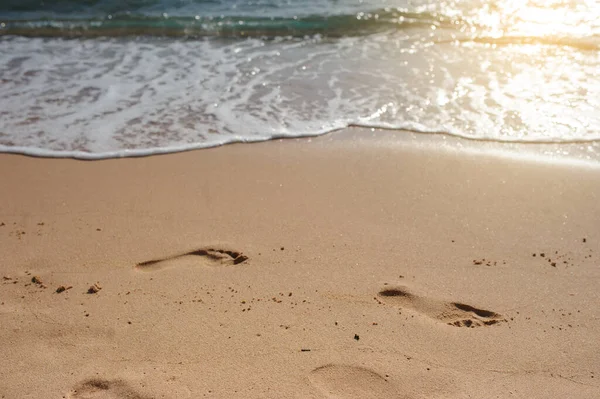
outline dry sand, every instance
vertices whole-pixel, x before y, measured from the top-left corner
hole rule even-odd
[[[0,398],[599,398],[600,386],[600,167],[527,161],[489,155],[459,153],[381,140],[337,139],[332,137],[241,145],[155,157],[87,162],[0,155],[0,202]]]

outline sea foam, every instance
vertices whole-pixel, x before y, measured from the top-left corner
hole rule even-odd
[[[93,159],[110,157],[146,155],[214,146],[234,142],[252,142],[275,138],[317,135],[352,125],[454,135],[471,139],[514,142],[596,142],[600,140],[600,81],[597,76],[600,58],[596,25],[591,25],[592,33],[579,41],[581,29],[566,37],[525,36],[521,33],[495,35],[496,24],[485,28],[470,22],[468,13],[456,19],[430,12],[415,13],[386,10],[386,19],[397,15],[398,29],[390,29],[390,21],[365,34],[268,36],[239,37],[203,36],[176,37],[123,35],[89,38],[44,37],[0,36],[0,151],[49,156],[64,156]],[[354,20],[377,19],[378,14],[356,13]],[[310,17],[304,17],[301,27],[311,33]],[[326,23],[329,19],[321,16],[318,23]]]

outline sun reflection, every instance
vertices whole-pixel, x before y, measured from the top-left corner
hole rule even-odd
[[[474,14],[469,19],[471,23],[488,36],[499,38],[509,36],[548,38],[553,37],[588,37],[600,34],[599,18],[600,14],[600,2],[593,0],[539,0],[535,1],[513,0],[500,0],[496,2],[484,4],[481,8],[474,10]]]

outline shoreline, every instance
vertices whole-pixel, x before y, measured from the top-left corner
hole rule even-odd
[[[381,133],[369,138],[357,131],[346,135],[225,146],[154,157],[111,159],[94,162],[0,154],[0,203],[0,252],[7,254],[0,266],[1,353],[6,365],[0,371],[0,397],[119,397],[314,398],[343,397],[464,398],[468,397],[541,398],[552,396],[595,398],[600,394],[599,356],[600,312],[598,292],[600,237],[600,170],[573,162],[541,162],[494,155],[492,149],[473,154],[466,145],[435,150],[443,140],[400,141],[392,134]]]
[[[326,141],[360,141],[368,145],[376,143],[395,146],[400,145],[419,148],[427,147],[432,150],[462,151],[466,154],[480,154],[522,159],[529,159],[546,162],[576,163],[582,165],[594,166],[600,162],[600,140],[576,140],[560,142],[544,141],[505,141],[462,136],[444,132],[423,132],[400,129],[374,128],[353,125],[332,130],[327,132],[295,137],[277,136],[249,141],[237,141],[218,143],[208,146],[198,145],[192,146],[127,150],[99,153],[69,151],[64,153],[44,150],[34,150],[28,147],[10,146],[1,146],[0,154],[18,155],[36,158],[59,159],[69,159],[85,161],[100,161],[114,159],[139,158],[206,150],[233,145],[253,145],[267,143],[273,141],[295,141],[299,142],[317,140]]]

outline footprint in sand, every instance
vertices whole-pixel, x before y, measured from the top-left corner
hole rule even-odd
[[[248,257],[237,251],[209,248],[203,248],[163,258],[155,259],[142,262],[136,265],[136,269],[144,271],[153,271],[187,263],[192,264],[197,264],[198,260],[202,260],[205,264],[220,265],[238,265],[248,260]]]
[[[127,382],[120,380],[90,379],[77,385],[71,392],[68,397],[71,399],[149,399],[152,397],[143,395],[135,391]]]
[[[406,287],[400,286],[395,287],[387,287],[378,293],[379,300],[385,303],[414,310],[431,318],[445,323],[452,326],[473,328],[483,326],[488,326],[507,321],[500,314],[461,303],[457,302],[447,302],[435,299],[431,299],[413,294]]]
[[[329,364],[315,369],[309,374],[309,379],[313,386],[319,390],[326,398],[345,399],[374,399],[391,398],[405,399],[409,397],[401,395],[395,386],[379,374],[366,368],[344,365]]]

